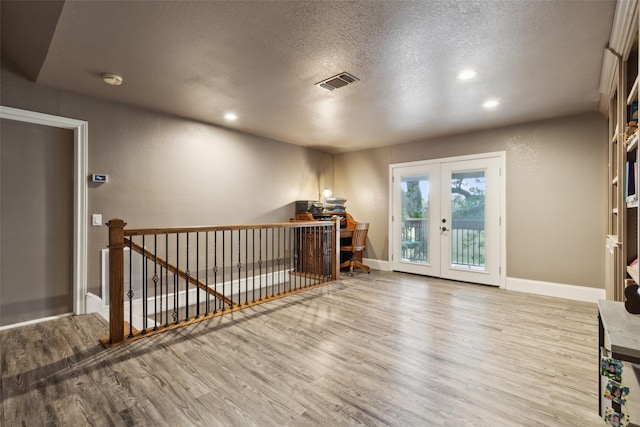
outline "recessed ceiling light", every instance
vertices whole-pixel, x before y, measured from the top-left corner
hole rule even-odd
[[[123,81],[122,77],[116,74],[110,73],[106,73],[102,75],[102,77],[103,81],[108,84],[114,86],[118,86],[122,85]]]
[[[232,113],[226,113],[224,116],[225,119],[229,121],[234,121],[238,118],[236,114]]]
[[[500,103],[497,99],[490,99],[483,103],[483,107],[489,109],[497,107]]]
[[[468,69],[469,70],[465,70],[460,73],[459,72],[458,79],[461,80],[468,80],[476,77],[478,73],[474,70]]]

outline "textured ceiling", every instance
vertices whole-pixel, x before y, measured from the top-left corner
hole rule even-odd
[[[431,137],[589,111],[598,109],[600,71],[615,12],[615,1],[531,1],[527,0],[439,1],[362,1],[340,2],[318,1],[129,1],[69,1],[55,5],[2,0],[2,54],[40,84],[65,89],[169,113],[330,152],[350,151],[426,139]],[[314,84],[346,70],[361,81],[329,93]],[[119,87],[106,86],[99,77],[106,72],[122,74],[125,83]],[[479,72],[471,81],[458,81],[457,74],[468,67]],[[480,106],[489,98],[498,98],[502,104],[490,111]],[[238,114],[238,120],[229,124],[222,117],[228,110]]]

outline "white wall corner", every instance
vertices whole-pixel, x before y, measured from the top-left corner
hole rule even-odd
[[[87,314],[97,312],[104,308],[104,304],[102,299],[94,294],[87,292],[86,295],[86,304],[85,306]]]
[[[600,299],[606,299],[606,293],[604,289],[579,286],[574,285],[540,281],[508,277],[506,279],[506,290],[515,291],[547,296],[562,298],[579,301],[596,303]]]

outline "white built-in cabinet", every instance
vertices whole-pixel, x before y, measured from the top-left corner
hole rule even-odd
[[[605,68],[607,63],[611,64],[611,75],[608,92],[608,102],[603,106],[609,122],[608,143],[608,225],[606,241],[606,289],[607,299],[617,301],[625,301],[624,290],[626,285],[632,283],[640,283],[637,262],[639,245],[638,240],[638,196],[640,192],[638,177],[638,90],[639,86],[638,67],[639,12],[637,0],[618,4],[610,46],[605,52]]]
[[[608,219],[606,243],[606,300],[599,301],[599,391],[600,413],[606,426],[640,426],[640,314],[629,313],[625,306],[625,289],[630,285],[629,292],[640,283],[637,261],[639,252],[638,199],[640,192],[640,183],[638,179],[639,147],[638,131],[639,69],[638,43],[639,37],[639,9],[637,0],[618,0],[610,42],[605,52],[601,85],[602,98],[600,108],[608,116]]]

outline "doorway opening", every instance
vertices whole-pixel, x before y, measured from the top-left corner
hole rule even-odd
[[[84,121],[46,114],[33,112],[9,107],[0,106],[0,119],[46,126],[54,128],[69,129],[73,131],[73,155],[72,166],[73,170],[72,195],[73,205],[72,236],[71,273],[73,285],[73,314],[83,314],[86,310],[87,280],[87,185],[88,123]],[[45,318],[36,318],[22,322],[0,326],[0,330],[49,319],[57,316],[50,316]]]

